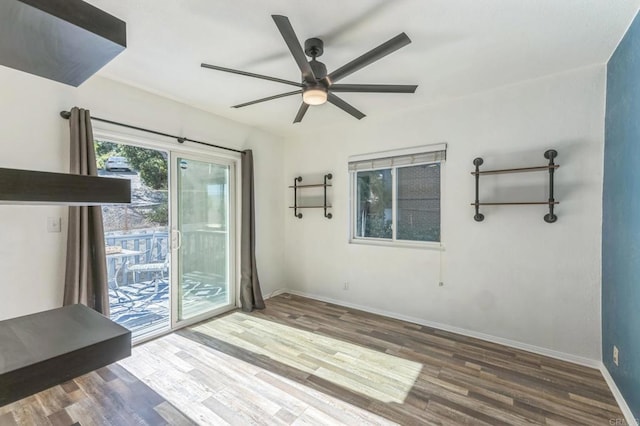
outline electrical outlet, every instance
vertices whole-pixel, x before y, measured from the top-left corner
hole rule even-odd
[[[617,346],[614,345],[613,348],[613,361],[616,366],[620,365],[619,364],[619,351],[617,347]]]
[[[349,282],[344,282],[343,286],[343,290],[349,290]]]

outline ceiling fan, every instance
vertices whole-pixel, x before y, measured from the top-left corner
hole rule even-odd
[[[335,84],[340,80],[349,75],[409,44],[411,41],[405,33],[400,34],[330,73],[328,73],[325,65],[315,59],[323,54],[323,41],[318,38],[311,38],[305,41],[303,50],[288,18],[280,15],[271,15],[300,70],[302,75],[302,83],[203,63],[202,67],[215,70],[268,80],[298,87],[296,90],[263,98],[232,106],[238,108],[293,95],[302,94],[303,101],[294,120],[295,124],[302,120],[310,105],[318,105],[329,102],[358,119],[365,117],[363,113],[334,94],[341,92],[378,93],[414,93],[418,85],[358,84]],[[304,54],[312,58],[309,62]]]

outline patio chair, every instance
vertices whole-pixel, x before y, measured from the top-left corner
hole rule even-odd
[[[125,273],[132,272],[134,275],[134,283],[135,281],[136,274],[147,273],[153,273],[153,278],[151,282],[155,287],[155,292],[158,292],[159,283],[166,281],[165,273],[168,273],[169,267],[169,256],[165,255],[163,260],[158,262],[148,263],[130,264],[129,260],[125,260],[124,268]]]
[[[169,271],[169,256],[167,252],[163,252],[161,245],[159,243],[159,237],[154,234],[151,240],[150,247],[145,251],[135,256],[127,257],[123,259],[122,263],[116,272],[114,278],[115,287],[118,288],[118,277],[122,275],[123,279],[130,272],[132,273],[133,283],[137,283],[138,279],[141,274],[151,274],[152,278],[151,284],[154,284],[156,294],[160,283],[166,280],[165,274]],[[134,263],[134,257],[146,259],[145,263]],[[145,288],[138,289],[137,294],[149,286],[145,286]],[[132,287],[130,284],[124,287]]]

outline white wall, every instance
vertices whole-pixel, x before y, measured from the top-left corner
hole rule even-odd
[[[309,181],[327,172],[333,172],[333,220],[323,219],[321,211],[305,211],[301,221],[286,211],[285,269],[288,288],[302,292],[469,330],[593,360],[600,360],[600,242],[605,67],[598,65],[502,88],[409,111],[364,119],[360,122],[344,120],[343,125],[287,140],[285,178],[288,185],[297,174]],[[448,142],[447,162],[443,172],[442,229],[444,251],[357,245],[348,243],[348,157],[352,155],[441,142]],[[560,168],[556,175],[556,191],[558,223],[544,223],[545,206],[504,206],[481,209],[487,218],[480,224],[473,220],[474,185],[472,160],[479,156],[485,159],[485,169],[546,164],[543,153],[548,147],[558,149]],[[543,173],[483,177],[480,190],[486,201],[546,199],[547,175]],[[342,290],[344,281],[350,282],[350,290]],[[286,200],[290,202],[293,194],[287,191]],[[357,105],[366,113],[366,105]]]
[[[279,138],[173,101],[105,79],[94,77],[76,89],[0,66],[0,167],[4,167],[63,172],[68,171],[68,122],[59,117],[58,112],[76,106],[90,109],[93,115],[240,149],[253,148],[256,174],[256,209],[258,213],[257,257],[264,291],[268,293],[281,286],[283,278],[282,269],[283,241],[273,236],[282,235],[284,223],[284,196],[280,188],[282,180],[282,144]],[[30,206],[0,205],[0,286],[2,293],[0,300],[0,320],[60,306],[62,302],[66,237],[66,208],[55,206]],[[63,232],[58,234],[46,232],[46,221],[48,216],[63,217]]]
[[[319,133],[290,138],[284,146],[278,138],[173,101],[97,77],[75,89],[0,66],[0,166],[64,172],[68,170],[68,122],[58,117],[58,112],[76,105],[91,109],[92,114],[237,148],[251,148],[255,151],[258,263],[264,294],[283,287],[496,336],[591,359],[600,359],[600,240],[605,68],[594,66],[409,111],[350,121]],[[445,251],[348,245],[348,187],[347,158],[351,155],[447,141],[448,159],[444,170],[443,237]],[[46,233],[47,216],[62,216],[66,226],[66,207],[0,205],[0,288],[0,320],[61,305],[66,235]],[[473,222],[473,199],[472,158],[484,156],[486,168],[545,164],[542,153],[546,148],[557,148],[561,167],[556,175],[559,222],[551,225],[543,222],[544,207],[499,207],[482,209],[486,216],[484,223]],[[334,173],[333,220],[323,219],[321,211],[306,211],[303,220],[295,219],[287,207],[293,194],[284,188],[299,174],[308,182],[326,172]],[[546,175],[524,174],[485,178],[481,190],[486,199],[545,198]],[[348,291],[341,289],[345,280],[351,284]]]

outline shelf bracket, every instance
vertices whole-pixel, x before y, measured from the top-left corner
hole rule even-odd
[[[555,203],[554,196],[554,177],[555,165],[554,160],[558,154],[556,150],[551,149],[544,152],[544,157],[549,160],[549,213],[544,216],[545,222],[549,223],[553,223],[557,221],[557,215],[554,214],[554,207]]]
[[[332,213],[327,212],[328,208],[327,201],[327,188],[328,186],[327,181],[332,179],[332,174],[330,173],[325,175],[324,176],[324,188],[323,186],[324,192],[324,216],[329,219],[333,218],[332,217]]]
[[[294,186],[293,184],[294,192],[294,216],[300,219],[303,217],[303,213],[298,213],[297,194],[297,184],[298,182],[302,182],[302,178],[303,177],[299,176],[295,178],[294,179]]]
[[[549,160],[548,165],[546,166],[527,167],[491,170],[481,172],[479,168],[483,163],[483,159],[479,157],[474,159],[475,171],[471,173],[475,176],[475,202],[471,204],[475,207],[474,221],[480,222],[484,220],[484,215],[478,211],[481,205],[514,205],[543,204],[548,205],[549,213],[544,216],[544,221],[548,223],[553,223],[557,221],[558,217],[554,213],[555,205],[559,203],[555,201],[554,194],[554,172],[560,166],[555,164],[554,159],[558,156],[558,152],[552,148],[544,152],[544,157]],[[479,199],[479,186],[480,174],[489,175],[509,173],[532,172],[543,171],[548,169],[549,175],[549,197],[547,202],[503,202],[481,203]]]
[[[483,159],[479,157],[473,160],[473,164],[475,165],[475,210],[474,221],[480,222],[484,220],[484,215],[479,212],[479,185],[480,173],[479,166],[483,164]]]

